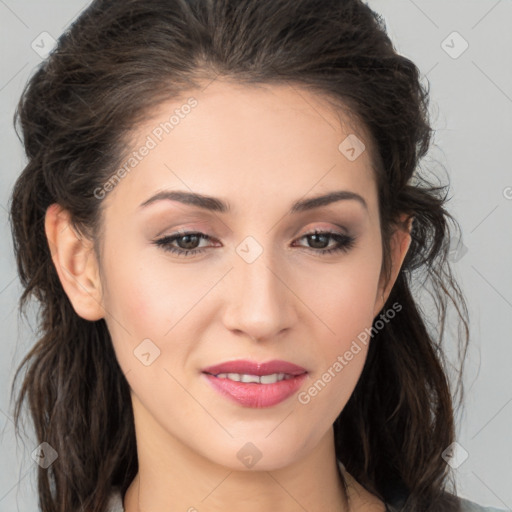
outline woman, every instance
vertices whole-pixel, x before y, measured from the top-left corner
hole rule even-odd
[[[461,354],[467,343],[467,309],[447,260],[450,233],[444,187],[432,187],[414,171],[429,147],[428,99],[415,64],[396,53],[377,15],[360,1],[96,0],[61,38],[57,48],[30,81],[20,101],[17,115],[29,161],[13,190],[11,217],[19,274],[25,288],[20,305],[33,295],[41,304],[41,337],[19,368],[27,371],[16,399],[16,421],[27,399],[40,443],[39,498],[43,512],[85,511],[236,510],[436,511],[487,510],[455,496],[449,456],[455,445],[453,401],[440,346],[448,301],[455,303],[463,330]],[[427,326],[412,286],[424,282],[431,287],[439,317],[437,333]]]

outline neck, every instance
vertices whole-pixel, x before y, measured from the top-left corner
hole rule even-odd
[[[172,510],[222,512],[235,509],[239,512],[259,512],[263,510],[278,510],[282,512],[295,512],[299,510],[334,510],[342,512],[349,512],[347,497],[335,454],[333,429],[329,430],[312,449],[304,455],[269,467],[263,466],[264,459],[249,470],[241,470],[217,463],[191,449],[182,442],[157,428],[154,424],[146,425],[140,416],[136,420],[136,430],[139,466],[139,470],[124,496],[124,512],[160,512]]]

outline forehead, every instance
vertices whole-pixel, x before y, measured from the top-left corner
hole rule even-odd
[[[113,204],[117,195],[123,197],[123,204],[138,204],[148,195],[162,189],[181,189],[222,197],[237,195],[242,202],[249,198],[257,204],[257,198],[284,200],[286,195],[295,200],[311,191],[312,195],[341,186],[366,195],[371,203],[374,184],[374,175],[370,153],[370,144],[364,129],[345,110],[337,109],[323,97],[309,90],[288,84],[245,85],[219,80],[215,80],[201,89],[193,90],[179,98],[161,103],[148,120],[134,128],[129,149],[120,165],[124,167],[123,177],[105,199]]]

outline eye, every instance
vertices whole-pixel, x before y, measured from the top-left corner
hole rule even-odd
[[[321,255],[338,252],[347,252],[355,245],[355,237],[336,232],[315,230],[314,232],[303,235],[299,240],[306,239],[313,246],[309,247],[300,246]],[[156,240],[153,242],[156,246],[161,247],[164,251],[173,253],[179,256],[186,256],[198,254],[204,252],[205,247],[201,248],[199,246],[201,240],[213,240],[210,236],[200,232],[185,232],[166,236]],[[329,248],[329,240],[334,240],[337,244]]]
[[[329,231],[323,231],[315,230],[314,232],[303,235],[299,240],[305,238],[314,247],[306,247],[306,249],[322,254],[326,254],[338,252],[347,252],[355,245],[355,237],[340,233]],[[329,242],[332,238],[336,243],[333,247],[328,248]]]
[[[153,242],[156,245],[163,248],[163,250],[169,252],[177,254],[179,256],[186,256],[190,254],[197,254],[202,252],[205,250],[196,247],[201,240],[210,240],[209,236],[200,232],[187,232],[185,233],[179,233],[163,237]],[[178,247],[171,245],[177,242]]]

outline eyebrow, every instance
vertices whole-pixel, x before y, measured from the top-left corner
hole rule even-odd
[[[171,191],[161,191],[152,196],[141,204],[139,208],[144,208],[155,202],[163,200],[177,201],[183,204],[195,206],[214,212],[221,213],[227,213],[231,210],[229,203],[214,197],[191,192],[173,190]],[[358,194],[347,190],[339,190],[310,198],[298,200],[292,206],[289,213],[296,213],[306,211],[343,200],[354,200],[358,202],[368,211],[368,206],[364,198]]]

